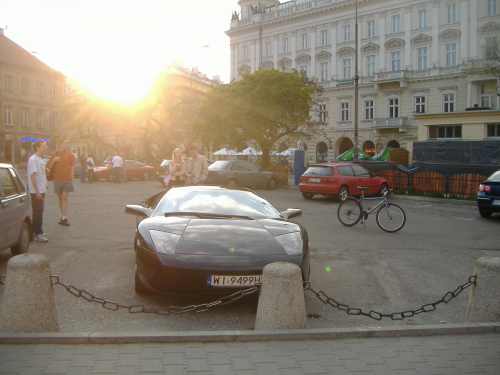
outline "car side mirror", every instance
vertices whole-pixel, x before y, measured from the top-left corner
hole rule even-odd
[[[302,214],[302,213],[301,209],[297,209],[289,208],[285,211],[281,212],[281,214],[285,219],[289,219],[295,217],[301,216]]]

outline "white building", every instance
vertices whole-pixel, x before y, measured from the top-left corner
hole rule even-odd
[[[418,136],[415,113],[434,113],[461,112],[472,106],[499,108],[497,77],[468,77],[464,72],[470,61],[482,58],[481,46],[500,36],[499,0],[294,0],[281,3],[277,0],[238,0],[241,12],[233,15],[230,28],[226,33],[231,39],[231,79],[240,77],[242,72],[253,72],[260,68],[305,71],[309,77],[316,77],[324,89],[321,116],[325,116],[327,123],[320,135],[304,139],[308,151],[307,162],[330,161],[353,146],[355,94],[354,85],[356,54],[358,58],[359,85],[358,106],[359,145],[363,150],[378,151],[389,146],[411,149]],[[432,130],[427,139],[435,137],[458,138],[453,132]],[[358,31],[358,52],[355,51],[356,8]]]

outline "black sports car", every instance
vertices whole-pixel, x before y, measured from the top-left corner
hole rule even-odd
[[[309,242],[306,230],[300,225],[287,220],[302,213],[300,209],[290,209],[280,213],[269,202],[247,189],[210,186],[173,187],[160,198],[156,196],[149,200],[149,205],[126,205],[126,213],[137,215],[141,218],[137,226],[134,246],[136,255],[135,289],[137,293],[146,293],[150,291],[196,295],[201,294],[233,292],[261,282],[262,269],[265,265],[275,262],[291,262],[301,267],[303,279],[309,280]]]

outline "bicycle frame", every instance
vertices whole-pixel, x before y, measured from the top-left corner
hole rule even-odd
[[[361,197],[356,202],[361,203],[362,209],[362,213],[361,211],[362,216],[361,219],[363,224],[365,223],[364,222],[368,217],[371,213],[383,205],[387,206],[388,202],[386,194],[382,197],[365,197],[364,194],[363,189],[361,189]],[[365,201],[369,201],[368,200],[374,201],[379,201],[374,207],[367,210],[366,211],[365,205]]]

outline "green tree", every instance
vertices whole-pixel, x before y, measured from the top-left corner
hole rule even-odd
[[[486,43],[481,46],[481,48],[483,59],[479,60],[475,60],[471,62],[470,67],[465,71],[471,75],[490,76],[500,78],[500,36],[494,36],[487,38]]]
[[[279,140],[299,132],[309,131],[321,123],[311,120],[310,115],[316,108],[317,103],[315,98],[321,94],[321,88],[313,81],[295,71],[291,72],[284,72],[276,70],[259,70],[252,74],[244,74],[241,80],[212,88],[202,102],[199,110],[200,120],[193,124],[193,129],[200,138],[204,145],[212,149],[218,148],[223,144],[236,145],[242,142],[253,141],[262,152],[261,166],[265,169],[270,163],[270,154]]]

